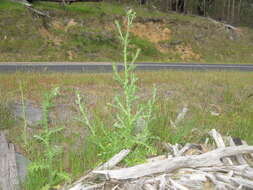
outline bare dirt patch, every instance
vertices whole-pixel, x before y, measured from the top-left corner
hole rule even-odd
[[[176,53],[180,54],[180,58],[185,61],[188,60],[193,60],[191,59],[198,60],[200,59],[200,55],[194,52],[191,46],[189,45],[179,45],[174,49],[176,49],[175,52]]]
[[[171,37],[171,30],[167,28],[166,28],[165,24],[161,23],[148,22],[146,23],[136,23],[131,30],[131,31],[134,35],[139,37],[141,38],[145,38],[151,42],[156,44],[161,41],[169,40]]]

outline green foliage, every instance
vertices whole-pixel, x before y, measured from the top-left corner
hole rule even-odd
[[[122,88],[124,94],[117,94],[114,98],[114,103],[109,105],[117,112],[113,116],[115,121],[113,127],[111,128],[104,126],[103,122],[97,122],[95,126],[89,121],[88,112],[82,101],[81,95],[77,91],[77,97],[76,102],[82,115],[82,122],[89,130],[91,134],[90,140],[96,144],[99,149],[100,155],[99,155],[102,160],[106,160],[123,149],[132,149],[132,152],[126,161],[130,165],[134,163],[142,162],[147,154],[155,154],[156,152],[152,145],[152,141],[155,137],[152,137],[148,128],[151,120],[152,120],[152,115],[156,94],[154,88],[153,97],[145,104],[141,104],[137,95],[138,88],[137,85],[137,78],[134,72],[135,67],[134,63],[138,56],[140,51],[138,49],[130,61],[128,60],[129,56],[128,48],[129,44],[129,36],[133,21],[135,17],[135,13],[130,9],[127,13],[127,24],[125,33],[122,31],[119,22],[115,23],[118,30],[120,39],[123,47],[123,56],[124,66],[123,77],[118,71],[115,63],[113,67],[114,71],[114,78]]]
[[[57,147],[57,146],[53,144],[53,139],[55,135],[63,130],[63,128],[50,128],[49,123],[49,111],[53,104],[52,101],[55,97],[59,95],[59,88],[55,88],[50,92],[45,94],[44,99],[42,104],[43,114],[43,118],[41,123],[44,130],[39,134],[33,136],[41,145],[43,149],[41,157],[38,158],[38,160],[32,163],[29,168],[29,173],[27,181],[25,185],[27,189],[39,189],[37,188],[45,189],[49,189],[53,186],[63,181],[70,181],[70,177],[66,172],[60,171],[54,167],[54,162],[56,158],[62,151],[61,147]]]
[[[0,10],[19,10],[23,8],[23,7],[24,6],[19,3],[9,0],[1,0],[0,5]]]
[[[144,58],[144,56],[149,57],[153,57],[153,58],[157,57],[159,60],[159,56],[163,56],[162,55],[155,47],[154,44],[144,39],[142,39],[138,37],[133,37],[131,42],[138,48],[141,49],[141,52],[143,56]],[[132,48],[132,49],[136,49],[137,48]]]

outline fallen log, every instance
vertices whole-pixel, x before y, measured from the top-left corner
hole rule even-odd
[[[238,28],[235,27],[231,25],[221,22],[219,22],[209,17],[208,19],[207,17],[208,20],[216,24],[218,24],[224,26],[225,29],[234,30],[234,31],[238,31]]]
[[[20,189],[18,175],[16,160],[15,154],[14,145],[10,143],[8,143],[3,132],[0,132],[0,189],[3,190],[18,190]]]
[[[102,171],[96,170],[92,172],[95,174],[99,174],[103,175],[108,179],[114,179],[121,180],[130,179],[134,179],[145,176],[152,175],[164,172],[172,172],[178,169],[183,168],[195,168],[200,167],[217,166],[221,166],[225,164],[221,162],[221,159],[226,157],[233,156],[238,154],[242,154],[253,153],[253,146],[249,146],[241,145],[242,146],[231,147],[219,148],[209,152],[199,155],[186,156],[182,157],[182,156],[164,160],[134,166],[134,167],[125,168],[113,170],[100,170]]]

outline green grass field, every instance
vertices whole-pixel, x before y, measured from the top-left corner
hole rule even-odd
[[[160,142],[181,143],[183,144],[187,142],[203,143],[208,131],[213,128],[218,129],[222,134],[242,138],[252,145],[253,133],[252,127],[253,121],[253,101],[252,97],[253,92],[252,87],[253,77],[253,73],[223,72],[171,72],[150,72],[138,73],[139,80],[138,85],[140,88],[139,96],[143,102],[151,97],[152,90],[152,86],[156,84],[157,90],[157,100],[155,104],[154,118],[149,127],[153,136],[157,137],[161,140],[155,142],[159,154],[163,151],[158,148]],[[21,145],[23,141],[19,135],[22,131],[22,123],[16,124],[11,118],[10,110],[6,109],[8,103],[15,102],[21,102],[21,93],[19,89],[20,82],[22,82],[25,100],[28,100],[40,105],[43,98],[43,94],[54,87],[60,87],[60,96],[55,99],[55,105],[70,105],[74,111],[74,116],[67,121],[55,120],[51,123],[50,127],[63,126],[65,131],[55,137],[54,143],[64,147],[64,151],[58,161],[55,167],[67,172],[71,174],[72,180],[83,174],[87,170],[104,161],[100,159],[101,152],[99,152],[94,144],[87,137],[89,133],[76,118],[80,117],[77,106],[75,103],[75,93],[78,89],[86,102],[89,116],[97,125],[101,122],[96,118],[102,118],[105,127],[110,131],[115,119],[112,114],[115,110],[107,105],[109,102],[113,102],[113,97],[116,92],[122,92],[118,85],[113,79],[111,74],[59,74],[17,73],[15,74],[0,74],[1,119],[1,125],[10,130],[8,137],[13,142],[18,145],[20,151],[25,153],[32,161],[41,154],[40,144],[33,142],[28,150]],[[171,126],[170,120],[174,121],[177,115],[185,105],[190,109],[183,122],[178,125],[176,129]],[[41,129],[29,128],[29,135],[39,133]],[[216,116],[211,114],[213,111],[220,114]]]

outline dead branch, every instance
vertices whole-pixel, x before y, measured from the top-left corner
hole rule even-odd
[[[39,16],[46,17],[50,18],[49,17],[51,16],[47,13],[45,13],[36,9],[31,7],[32,6],[26,6],[27,9],[33,13]]]
[[[92,173],[104,175],[109,179],[116,179],[121,180],[128,179],[132,179],[164,172],[171,172],[176,170],[180,168],[192,168],[201,167],[216,166],[220,166],[224,164],[220,161],[222,157],[223,158],[236,155],[237,154],[253,153],[253,146],[249,146],[241,145],[242,146],[221,148],[199,155],[187,156],[181,157],[177,157],[151,163],[143,164],[132,167],[120,169],[112,170],[101,170],[103,171],[96,170]]]
[[[210,136],[213,137],[214,140],[218,148],[224,148],[225,146],[225,144],[220,133],[219,133],[214,129],[212,129],[209,133]],[[230,165],[233,165],[233,163],[231,159],[229,158],[225,158],[222,160]]]
[[[130,152],[130,150],[128,149],[124,149],[114,156],[108,161],[102,165],[96,168],[95,170],[100,171],[98,170],[111,169],[114,167],[126,157]],[[94,185],[88,186],[83,183],[85,179],[93,177],[95,175],[91,172],[89,173],[74,183],[69,187],[66,188],[69,190],[84,190],[95,189],[99,187],[94,187]],[[103,186],[102,183],[97,185],[102,186]],[[65,189],[64,187],[63,189]]]

